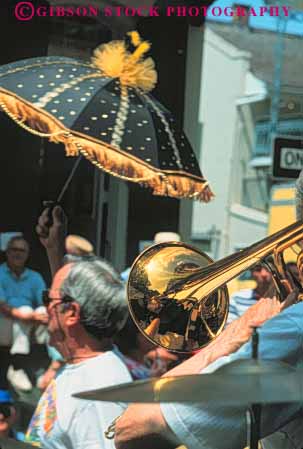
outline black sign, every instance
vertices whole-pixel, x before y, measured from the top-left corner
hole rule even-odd
[[[273,176],[277,178],[297,178],[300,172],[303,168],[303,140],[299,139],[283,138],[278,137],[274,139],[273,169]]]

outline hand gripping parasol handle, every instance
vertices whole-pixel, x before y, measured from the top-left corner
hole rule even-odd
[[[52,214],[54,209],[57,205],[61,205],[56,201],[51,200],[47,200],[42,202],[43,206],[43,208],[48,208],[48,219],[46,223],[45,223],[47,227],[51,227],[53,223],[53,218]]]

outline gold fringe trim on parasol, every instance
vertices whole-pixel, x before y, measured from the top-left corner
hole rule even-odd
[[[104,76],[119,79],[121,84],[127,86],[140,89],[145,92],[151,91],[155,86],[157,82],[157,73],[155,69],[155,63],[151,57],[144,59],[146,53],[150,48],[150,44],[146,41],[142,41],[138,32],[129,32],[132,43],[136,48],[133,53],[128,52],[125,41],[113,41],[101,45],[94,50],[94,55],[91,60],[92,64],[100,70]]]
[[[102,170],[127,181],[139,183],[151,189],[153,194],[178,198],[193,198],[205,202],[210,201],[214,196],[209,187],[208,183],[205,179],[183,172],[165,171],[159,170],[142,161],[134,156],[127,154],[121,150],[91,137],[66,128],[54,117],[45,111],[34,106],[12,93],[0,88],[0,105],[3,111],[20,126],[35,135],[48,138],[51,143],[64,143],[67,156],[76,156],[82,154],[95,165]]]

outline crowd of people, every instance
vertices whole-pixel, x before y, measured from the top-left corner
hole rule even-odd
[[[214,403],[179,403],[135,404],[128,407],[120,403],[77,399],[72,394],[162,375],[167,376],[212,372],[232,361],[252,356],[250,340],[253,327],[260,327],[260,358],[283,361],[295,367],[302,363],[302,303],[297,301],[300,285],[300,276],[294,264],[287,266],[289,273],[286,282],[290,293],[283,303],[278,300],[270,272],[265,265],[258,264],[251,269],[256,283],[255,288],[236,292],[231,298],[228,318],[224,331],[206,347],[183,359],[165,349],[155,347],[137,328],[128,314],[125,283],[128,272],[119,275],[109,263],[94,255],[93,249],[87,241],[75,236],[65,243],[65,218],[62,209],[58,206],[52,211],[53,219],[50,226],[47,209],[40,217],[37,227],[37,235],[46,252],[53,278],[51,286],[47,289],[42,276],[26,266],[30,250],[29,245],[23,236],[15,236],[8,242],[5,261],[0,267],[0,438],[25,439],[28,443],[48,449],[96,449],[175,448],[183,443],[189,449],[242,449],[246,446],[247,426],[244,407],[220,407]],[[276,406],[268,404],[263,408],[261,431],[263,449],[302,449],[303,435],[301,429],[302,410],[299,402]],[[42,394],[24,435],[16,430],[17,413],[13,394],[34,389],[33,381],[26,373],[33,340],[46,348],[50,365],[35,381]]]

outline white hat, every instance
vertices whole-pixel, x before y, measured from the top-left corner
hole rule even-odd
[[[181,238],[179,234],[174,232],[159,232],[155,234],[154,239],[154,243],[163,243],[173,241],[177,241],[177,242],[181,241]]]

